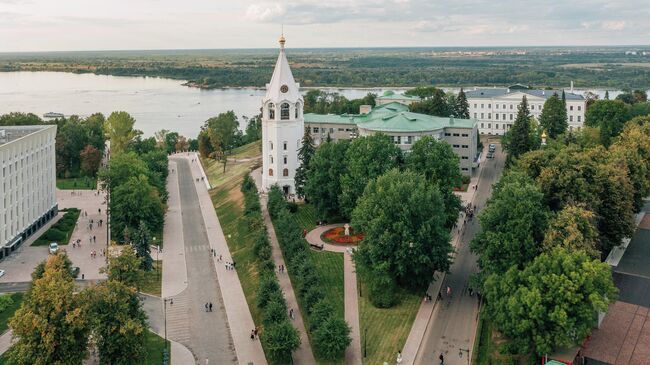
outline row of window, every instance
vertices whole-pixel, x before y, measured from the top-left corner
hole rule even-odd
[[[506,121],[506,116],[507,114],[503,114],[495,113],[495,120],[500,120],[500,115],[502,119],[502,120]],[[514,120],[514,114],[508,114],[509,118],[510,122]],[[569,117],[569,121],[572,122],[574,121],[574,117],[575,116],[571,115]],[[582,120],[581,116],[577,116],[577,122],[582,122]],[[492,114],[491,113],[487,113],[487,119],[491,119]],[[481,120],[482,119],[484,119],[484,113],[480,113]],[[477,114],[475,111],[474,116],[475,120],[477,118]]]
[[[335,128],[329,128],[321,127],[323,128],[316,127],[312,127],[311,130],[312,133],[321,133],[319,132],[325,133],[329,133],[331,134],[335,132]],[[352,132],[353,130],[354,129],[348,128],[337,128],[338,132]],[[309,127],[306,128],[309,130]]]
[[[269,155],[269,160],[272,165],[274,163],[274,159],[272,155]],[[287,156],[283,156],[283,163],[286,164],[288,163],[288,158]]]
[[[530,110],[542,110],[543,106],[542,104],[530,104]],[[514,104],[502,104],[501,109],[505,110],[508,106],[510,110],[514,110]],[[569,108],[572,112],[574,110],[574,106],[570,104]],[[480,109],[485,109],[485,104],[480,104]],[[582,110],[581,105],[578,105],[577,108],[578,112]],[[499,109],[500,108],[500,104],[495,104],[495,109]],[[477,109],[478,104],[474,103],[472,108]],[[487,104],[487,108],[491,110],[491,104]]]
[[[290,104],[285,102],[280,105],[280,120],[286,120],[290,119]],[[275,105],[271,102],[268,106],[268,113],[270,121],[275,119]],[[298,118],[299,116],[300,103],[296,103],[294,111],[294,118]]]
[[[461,134],[457,133],[447,133],[446,131],[445,136],[450,136],[454,135],[452,136],[457,137],[461,136],[464,137],[468,137],[469,135],[465,133]]]
[[[289,176],[289,170],[286,168],[284,168],[282,174],[282,176],[287,177]],[[274,173],[272,168],[269,168],[268,172],[268,176],[274,176]]]
[[[461,145],[455,144],[451,146],[454,148],[463,148],[465,149],[470,147],[467,145]]]

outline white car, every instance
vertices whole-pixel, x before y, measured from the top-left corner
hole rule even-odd
[[[52,254],[56,254],[58,252],[59,248],[58,244],[55,242],[53,242],[49,244],[49,253]]]
[[[0,277],[4,276],[5,272],[5,270],[1,269],[0,270]]]

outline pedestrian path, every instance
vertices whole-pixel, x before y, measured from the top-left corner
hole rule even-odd
[[[343,253],[344,259],[344,306],[345,320],[351,328],[350,336],[352,340],[345,353],[345,363],[348,365],[358,365],[362,364],[362,360],[360,334],[359,311],[357,280],[355,266],[352,256],[351,246],[330,244],[321,239],[321,235],[328,230],[345,225],[342,223],[319,226],[307,233],[305,238],[309,244],[322,245],[324,251]]]
[[[173,159],[184,160],[190,165],[191,176],[192,180],[199,178],[195,186],[200,210],[202,214],[202,225],[207,235],[210,250],[197,249],[204,254],[212,254],[212,263],[216,272],[219,287],[221,292],[222,302],[228,321],[230,333],[239,364],[247,364],[262,365],[267,363],[260,341],[250,341],[250,332],[255,326],[236,270],[227,270],[224,264],[217,261],[217,257],[221,256],[224,262],[233,262],[232,257],[208,191],[209,185],[208,180],[202,168],[196,153],[182,153],[174,155]]]
[[[167,182],[167,189],[169,194],[167,203],[168,207],[165,217],[164,231],[163,232],[164,251],[162,278],[162,297],[166,298],[174,296],[180,293],[187,288],[187,273],[182,222],[182,212],[180,202],[180,192],[177,172],[178,170],[176,161],[169,159],[169,172]]]

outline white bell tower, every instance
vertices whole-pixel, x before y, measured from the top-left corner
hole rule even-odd
[[[298,152],[304,131],[303,98],[299,91],[299,84],[295,82],[285,54],[285,40],[283,36],[279,39],[280,51],[271,80],[266,86],[266,95],[262,101],[262,158],[263,162],[262,183],[264,191],[268,191],[272,185],[277,184],[285,194],[295,194],[294,178],[296,170],[299,166]]]

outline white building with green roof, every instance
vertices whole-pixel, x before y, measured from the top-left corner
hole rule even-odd
[[[477,158],[477,121],[473,119],[464,119],[439,117],[410,112],[408,106],[401,102],[395,101],[371,108],[367,106],[362,106],[359,114],[326,115],[309,113],[304,114],[304,126],[309,129],[316,144],[319,144],[329,136],[332,140],[354,139],[358,136],[366,136],[381,132],[392,138],[395,144],[405,151],[409,151],[413,143],[423,136],[428,135],[449,143],[460,160],[460,169],[463,174],[470,175],[474,168],[478,167],[479,162]]]

